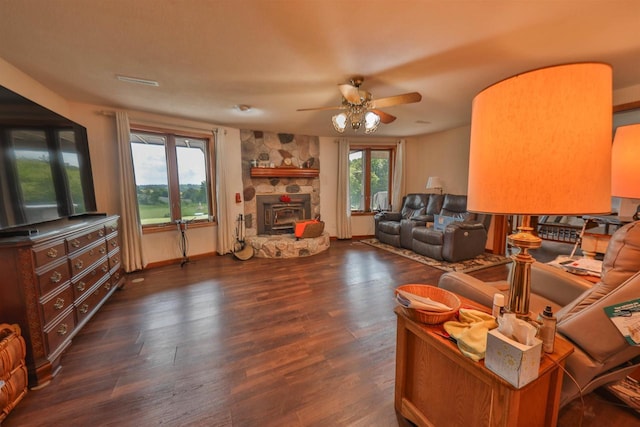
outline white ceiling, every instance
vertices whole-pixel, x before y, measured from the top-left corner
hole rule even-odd
[[[418,90],[423,96],[421,103],[385,108],[399,119],[378,129],[377,136],[405,136],[429,133],[470,123],[471,99],[482,89],[506,77],[540,67],[578,61],[606,62],[613,66],[614,90],[640,84],[640,0],[466,0],[367,0],[99,0],[0,0],[0,57],[69,100],[118,108],[157,113],[238,128],[326,136],[338,135],[331,126],[332,111],[296,112],[298,108],[340,105],[341,98],[337,86],[356,73],[366,76],[363,88],[379,98]],[[159,87],[140,86],[117,81],[117,74],[159,81]],[[249,104],[254,108],[245,114],[233,108],[238,104]]]

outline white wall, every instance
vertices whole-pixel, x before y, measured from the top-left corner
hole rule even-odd
[[[469,154],[470,126],[464,126],[450,130],[411,138],[407,139],[406,156],[406,193],[419,193],[430,192],[425,188],[429,176],[439,176],[443,183],[443,192],[453,194],[467,194],[467,189]]]

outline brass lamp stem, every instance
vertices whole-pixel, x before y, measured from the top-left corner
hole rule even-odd
[[[533,229],[530,225],[530,215],[522,215],[522,223],[518,228],[518,232],[511,235],[507,238],[508,243],[520,249],[519,253],[512,255],[513,265],[509,277],[509,299],[507,309],[519,317],[529,317],[529,306],[531,287],[531,265],[535,260],[527,250],[541,247],[541,239],[532,233]]]

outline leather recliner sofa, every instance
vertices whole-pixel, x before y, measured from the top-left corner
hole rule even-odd
[[[439,230],[429,223],[426,227],[417,227],[412,229],[412,251],[434,259],[455,262],[473,258],[483,253],[486,245],[488,228],[491,220],[490,215],[472,213],[467,211],[467,196],[446,194],[443,201],[439,215],[451,217],[460,220],[449,224],[443,230]]]
[[[477,215],[466,211],[467,198],[465,195],[412,193],[405,196],[401,212],[383,212],[375,216],[375,234],[377,239],[382,242],[393,246],[412,250],[420,254],[439,260],[454,262],[472,258],[484,252],[487,238],[487,232],[491,218],[489,215]],[[433,226],[435,215],[441,215],[455,218],[460,220],[447,225],[444,230],[436,230]]]
[[[604,308],[636,300],[640,297],[640,220],[622,227],[613,234],[603,259],[601,280],[595,284],[561,269],[538,262],[532,263],[530,311],[537,314],[547,305],[552,306],[557,318],[557,332],[574,344],[575,350],[567,359],[566,368],[571,377],[564,375],[560,404],[564,405],[580,395],[585,394],[601,385],[622,379],[640,366],[640,346],[631,346],[605,312]],[[509,294],[507,281],[485,282],[464,273],[450,272],[441,276],[438,286],[490,307],[495,293]],[[640,313],[630,310],[629,316],[637,317],[640,323]]]
[[[435,214],[439,214],[444,199],[443,195],[438,194],[410,193],[403,197],[402,207],[399,212],[383,212],[379,213],[374,216],[375,226],[375,236],[379,241],[396,247],[400,247],[408,249],[412,249],[412,229],[417,226],[424,226],[429,222],[433,222]]]

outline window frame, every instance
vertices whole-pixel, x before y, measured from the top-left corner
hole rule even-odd
[[[206,141],[205,170],[207,184],[207,199],[209,215],[207,219],[196,219],[189,221],[189,226],[206,226],[216,224],[216,210],[215,176],[212,172],[215,166],[215,136],[206,134],[175,129],[135,124],[130,124],[130,133],[145,133],[164,137],[166,141],[165,152],[167,170],[170,218],[167,223],[140,224],[144,233],[151,232],[163,231],[169,228],[174,229],[177,220],[182,218],[177,154],[176,147],[176,138],[192,138]]]
[[[357,144],[352,144],[349,148],[349,154],[356,151],[362,151],[363,153],[364,195],[364,210],[351,210],[352,215],[370,215],[375,213],[376,211],[371,209],[371,158],[372,160],[371,151],[389,151],[389,172],[388,195],[388,200],[392,201],[393,183],[393,174],[395,162],[396,150],[396,146],[394,145]]]

